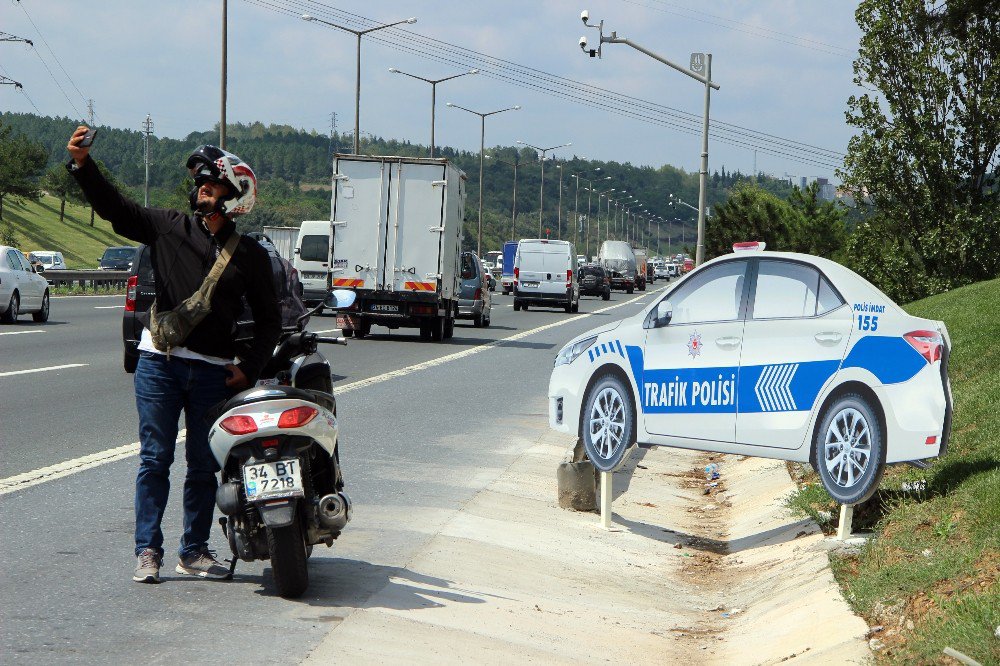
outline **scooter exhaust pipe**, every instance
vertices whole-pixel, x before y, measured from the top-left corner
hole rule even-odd
[[[319,500],[318,509],[318,517],[321,524],[330,529],[338,531],[344,528],[351,518],[351,501],[348,495],[343,492],[330,494],[323,497]]]

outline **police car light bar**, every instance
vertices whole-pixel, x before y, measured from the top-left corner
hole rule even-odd
[[[733,244],[733,252],[756,251],[763,251],[766,247],[766,242],[754,241],[749,241],[747,242],[738,242]]]

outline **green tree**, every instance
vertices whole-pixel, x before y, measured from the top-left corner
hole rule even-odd
[[[706,224],[705,245],[705,258],[708,259],[731,252],[733,243],[753,240],[766,242],[769,250],[791,250],[798,234],[799,215],[788,202],[748,181],[744,181],[736,186],[726,201],[713,209],[713,218]]]
[[[41,187],[51,195],[60,198],[60,222],[64,222],[65,212],[65,207],[67,199],[78,201],[82,199],[82,192],[63,164],[54,165],[46,172],[41,181]]]
[[[41,194],[38,184],[38,178],[45,166],[48,156],[44,147],[22,135],[14,135],[10,126],[0,125],[0,219],[2,219],[4,198],[9,198],[16,201],[22,198],[37,200]]]
[[[804,190],[797,187],[793,189],[788,201],[793,210],[797,213],[799,218],[796,224],[790,249],[799,252],[830,258],[838,258],[847,238],[845,222],[846,211],[843,206],[832,201],[824,201],[819,198],[820,185],[815,181]]]
[[[907,300],[1000,274],[1000,254],[996,250],[998,192],[996,179],[1000,144],[1000,12],[995,11],[996,3],[979,0],[952,0],[945,5],[929,0],[862,0],[855,15],[863,34],[854,68],[854,83],[877,91],[848,99],[847,121],[860,131],[851,139],[841,178],[858,193],[858,200],[872,207],[872,215],[848,242],[848,255],[853,267],[898,299]],[[904,256],[909,260],[906,280],[888,279],[882,267]]]

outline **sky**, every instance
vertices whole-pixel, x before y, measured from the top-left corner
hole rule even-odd
[[[479,151],[480,118],[446,105],[447,101],[483,112],[519,105],[523,108],[487,117],[485,145],[514,145],[517,140],[542,147],[573,143],[550,154],[658,167],[666,163],[693,173],[699,171],[705,85],[623,44],[603,44],[601,58],[587,58],[577,43],[583,34],[594,49],[600,33],[581,24],[580,10],[589,9],[592,24],[603,19],[606,37],[613,31],[688,70],[691,53],[712,53],[712,78],[721,88],[711,93],[709,170],[759,171],[779,177],[833,177],[854,129],[845,124],[846,100],[860,91],[852,82],[852,61],[861,35],[854,20],[855,0],[701,0],[381,0],[228,0],[228,121],[283,124],[327,134],[335,111],[338,131],[353,131],[356,36],[300,17],[304,13],[355,28],[417,17],[416,24],[373,32],[362,38],[360,130],[382,137],[430,143],[431,85],[388,71],[395,68],[428,78],[441,78],[479,67],[481,72],[437,85],[436,144]],[[0,109],[85,119],[90,98],[99,124],[138,130],[149,113],[157,136],[178,138],[213,127],[220,118],[222,0],[0,0],[0,32],[34,41],[34,48],[18,42],[0,42],[0,74],[24,86],[0,85]]]

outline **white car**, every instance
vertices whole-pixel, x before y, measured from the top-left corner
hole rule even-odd
[[[0,245],[0,323],[15,323],[20,313],[30,312],[35,322],[47,322],[49,315],[49,285],[43,277],[35,273],[27,257],[16,248]]]
[[[639,314],[576,337],[558,353],[548,389],[550,428],[582,438],[590,460],[603,472],[621,466],[633,442],[812,463],[830,496],[842,504],[857,504],[874,494],[886,464],[908,462],[917,465],[945,453],[951,429],[952,399],[947,370],[951,341],[943,322],[910,316],[862,277],[833,261],[805,254],[765,252],[754,244],[740,252],[713,259],[684,277]]]
[[[37,250],[28,253],[29,260],[40,262],[45,271],[56,270],[66,270],[66,265],[62,253],[57,251]]]

